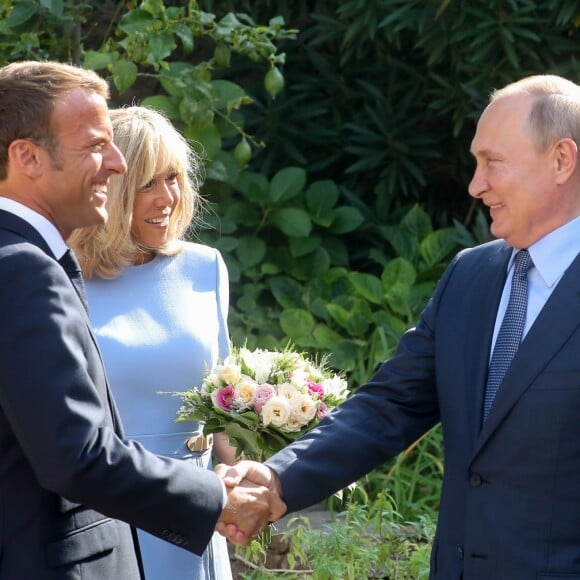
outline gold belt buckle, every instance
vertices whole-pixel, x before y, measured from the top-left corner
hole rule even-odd
[[[211,448],[213,441],[213,433],[206,436],[202,435],[196,435],[192,436],[186,440],[185,444],[187,448],[190,452],[203,452]]]

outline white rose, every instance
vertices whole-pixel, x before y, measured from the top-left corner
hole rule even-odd
[[[265,403],[262,409],[262,419],[264,424],[268,426],[271,422],[274,426],[280,427],[286,423],[290,416],[291,408],[289,401],[285,397],[279,396],[274,396]]]
[[[253,400],[254,395],[257,385],[253,380],[247,377],[242,377],[241,379],[235,387],[236,397],[241,400],[245,404],[251,404]]]
[[[299,432],[306,423],[303,422],[293,415],[291,415],[286,423],[279,428],[287,432]]]
[[[290,382],[294,385],[300,388],[301,387],[305,386],[309,378],[307,373],[303,369],[299,369],[294,371],[290,374]]]
[[[291,401],[291,417],[295,419],[302,427],[314,418],[317,408],[317,404],[308,394],[300,394]]]
[[[277,391],[278,395],[284,397],[288,400],[291,401],[302,394],[302,391],[296,388],[293,384],[288,383],[284,383],[277,386]]]
[[[218,372],[219,379],[224,383],[228,385],[234,385],[240,380],[241,376],[241,369],[240,365],[236,364],[232,357],[227,357],[224,362],[223,368]]]

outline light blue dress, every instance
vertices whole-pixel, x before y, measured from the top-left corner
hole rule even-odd
[[[104,360],[106,370],[123,423],[127,438],[136,440],[155,453],[184,459],[211,468],[211,451],[191,454],[184,444],[192,432],[201,432],[196,423],[173,423],[182,399],[165,393],[186,390],[200,385],[207,370],[229,351],[227,316],[229,300],[228,275],[221,256],[215,249],[192,243],[184,243],[184,250],[174,257],[158,256],[149,263],[126,268],[119,277],[112,280],[86,280],[90,314]],[[232,579],[226,540],[216,533],[204,555],[200,557],[139,530],[138,534],[147,580]]]

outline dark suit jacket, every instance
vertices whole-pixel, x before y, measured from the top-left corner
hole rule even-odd
[[[0,333],[0,580],[135,579],[140,577],[131,528],[122,520],[198,554],[206,548],[221,510],[222,488],[216,474],[183,461],[157,457],[135,443],[123,441],[121,427],[110,395],[100,355],[87,317],[71,283],[39,234],[27,222],[0,210],[0,309],[3,318]]]
[[[458,580],[463,571],[465,580],[580,580],[580,256],[571,264],[523,341],[505,377],[485,425],[481,427],[482,408],[492,334],[511,249],[501,240],[460,253],[448,267],[416,328],[406,332],[394,357],[383,364],[371,381],[312,432],[267,462],[279,475],[290,512],[313,503],[353,481],[401,451],[441,419],[444,434],[445,468],[440,515],[432,554],[431,579]]]

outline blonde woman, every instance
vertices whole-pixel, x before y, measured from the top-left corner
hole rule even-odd
[[[127,437],[141,442],[143,446],[159,454],[182,458],[210,468],[212,451],[220,462],[233,460],[233,451],[224,437],[214,437],[214,447],[199,431],[191,433],[191,424],[175,424],[173,420],[180,403],[179,399],[159,392],[184,390],[200,384],[205,374],[229,349],[227,314],[229,300],[227,272],[219,252],[214,249],[182,240],[199,207],[199,161],[185,140],[163,115],[143,107],[129,107],[111,111],[114,141],[127,160],[128,173],[110,179],[107,206],[109,217],[106,225],[76,231],[68,241],[77,254],[85,276],[90,314]],[[225,539],[216,534],[203,556],[199,557],[139,530],[138,534],[146,580],[232,578]]]

